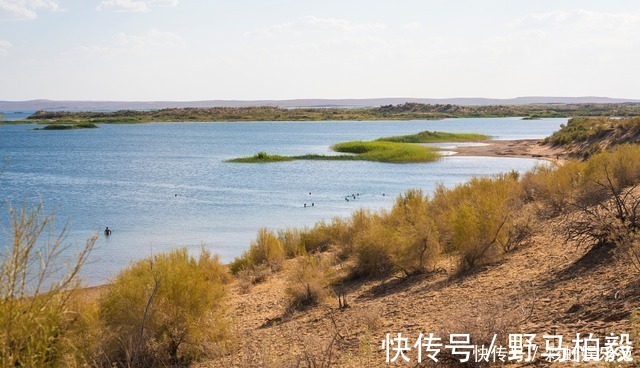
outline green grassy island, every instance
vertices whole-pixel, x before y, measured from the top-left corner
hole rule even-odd
[[[45,126],[41,128],[36,128],[33,130],[69,130],[84,129],[88,129],[99,128],[96,124],[90,123],[77,123],[73,124],[50,124]]]
[[[258,163],[279,162],[297,160],[355,160],[394,163],[408,163],[431,162],[438,159],[442,156],[432,147],[424,146],[419,143],[456,142],[470,142],[483,140],[491,138],[483,134],[463,133],[450,133],[425,131],[415,134],[382,138],[372,141],[356,141],[337,143],[330,148],[345,155],[324,155],[312,154],[292,156],[271,155],[265,152],[260,152],[252,156],[232,159],[227,162],[242,163]]]

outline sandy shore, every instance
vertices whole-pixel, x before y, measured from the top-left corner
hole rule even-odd
[[[472,156],[533,158],[547,160],[553,162],[562,163],[566,158],[562,149],[550,147],[551,146],[542,145],[540,140],[532,139],[524,139],[522,140],[492,140],[480,141],[481,145],[463,146],[458,146],[450,149],[448,148],[445,150],[455,152],[455,156]]]

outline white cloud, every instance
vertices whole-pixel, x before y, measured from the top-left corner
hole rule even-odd
[[[185,40],[173,32],[164,32],[156,29],[152,29],[144,35],[128,35],[124,33],[119,33],[116,38],[116,47],[133,50],[139,49],[156,48],[169,48],[185,46]]]
[[[404,25],[403,28],[409,30],[417,30],[422,28],[422,24],[419,22],[411,22]]]
[[[620,13],[598,12],[578,9],[570,11],[554,11],[545,13],[533,14],[515,20],[511,25],[528,28],[560,28],[594,32],[597,31],[622,31],[631,30],[638,31],[640,28],[640,12]]]
[[[178,5],[179,5],[179,0],[151,0],[147,2],[149,3],[148,4],[152,6],[167,7],[174,7]]]
[[[357,33],[383,30],[387,28],[386,24],[378,23],[355,23],[348,20],[333,18],[321,18],[313,16],[308,16],[292,22],[288,22],[257,30],[248,33],[268,37],[274,37],[283,34],[287,34],[299,36],[304,34],[313,33],[326,33],[330,32],[347,33]]]
[[[98,5],[97,10],[108,10],[122,12],[145,12],[150,11],[145,1],[119,0],[104,0]]]
[[[97,10],[106,10],[120,12],[148,12],[154,7],[174,7],[179,4],[179,0],[104,0],[98,5]]]
[[[8,49],[12,47],[13,46],[11,42],[4,40],[0,40],[0,56],[5,55],[8,53]]]
[[[165,49],[182,47],[186,46],[185,40],[177,34],[170,32],[164,32],[156,29],[152,29],[146,33],[139,35],[131,35],[124,33],[118,33],[109,44],[103,45],[93,45],[77,47],[65,52],[60,55],[63,59],[72,60],[80,58],[102,57],[112,57],[125,54],[142,54]]]
[[[57,0],[0,0],[0,19],[26,19],[28,20],[37,18],[37,11],[41,9],[55,11],[59,9],[59,5]]]

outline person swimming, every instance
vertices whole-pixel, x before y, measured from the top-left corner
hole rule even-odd
[[[110,235],[112,231],[107,227],[106,228],[104,231],[105,236],[109,236]]]

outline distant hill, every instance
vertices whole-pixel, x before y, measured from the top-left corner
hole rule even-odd
[[[68,111],[92,111],[130,109],[154,109],[195,107],[199,108],[214,107],[233,107],[274,106],[287,108],[308,107],[374,107],[393,104],[393,105],[411,102],[430,104],[475,105],[479,106],[488,105],[559,104],[606,103],[624,103],[631,102],[639,103],[640,100],[591,96],[587,97],[557,97],[529,96],[509,99],[473,98],[445,98],[441,99],[429,98],[381,98],[359,99],[302,99],[280,100],[214,100],[192,101],[59,101],[42,99],[25,101],[0,101],[0,111],[33,110]]]

